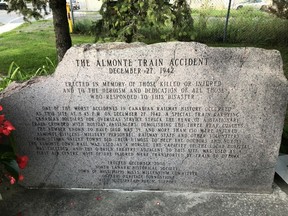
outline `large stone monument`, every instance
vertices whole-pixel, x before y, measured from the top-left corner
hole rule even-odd
[[[15,136],[21,152],[30,157],[29,166],[24,170],[25,180],[23,184],[28,187],[43,188],[69,188],[173,190],[193,191],[198,190],[218,190],[232,192],[258,192],[263,193],[271,191],[276,161],[280,144],[287,102],[287,81],[283,74],[282,61],[278,51],[253,48],[215,48],[197,43],[172,42],[152,45],[134,44],[130,45],[121,43],[85,45],[71,48],[67,53],[53,76],[40,78],[21,84],[14,84],[2,94],[1,103],[5,110],[7,116],[16,127]]]

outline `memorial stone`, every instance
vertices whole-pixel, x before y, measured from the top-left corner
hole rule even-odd
[[[215,48],[192,42],[172,42],[151,45],[117,43],[74,46],[67,53],[52,76],[38,78],[25,83],[12,85],[2,94],[1,103],[7,117],[16,126],[15,137],[21,153],[30,156],[29,166],[22,172],[25,176],[24,186],[36,188],[66,188],[174,190],[192,191],[197,190],[218,190],[232,192],[253,192],[262,193],[271,192],[275,166],[279,148],[287,103],[287,81],[283,74],[281,57],[278,51],[253,48]]]

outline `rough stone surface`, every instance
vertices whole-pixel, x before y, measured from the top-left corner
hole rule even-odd
[[[75,190],[45,189],[29,190],[20,188],[17,190],[13,189],[8,193],[3,192],[3,201],[0,201],[0,208],[1,216],[21,215],[24,216],[45,215],[62,216],[126,216],[149,216],[153,215],[170,216],[208,216],[206,215],[221,216],[225,215],[230,216],[287,216],[288,208],[288,196],[277,187],[275,187],[272,194],[231,193],[207,192],[196,193],[186,192],[174,192],[128,191],[106,190]]]
[[[120,43],[74,47],[69,50],[53,76],[37,79],[24,84],[11,86],[3,95],[1,101],[8,119],[12,121],[17,129],[15,134],[21,153],[30,156],[29,166],[24,170],[25,180],[23,186],[41,188],[82,188],[134,190],[138,189],[165,190],[183,190],[187,191],[204,190],[243,191],[264,193],[271,192],[275,166],[279,148],[287,102],[287,81],[283,74],[281,57],[278,51],[252,48],[213,48],[197,43],[186,43],[175,42],[151,45],[136,44],[130,45]]]

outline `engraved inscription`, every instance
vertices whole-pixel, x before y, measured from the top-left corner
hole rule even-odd
[[[37,128],[37,136],[29,143],[38,155],[61,155],[93,157],[128,157],[137,156],[140,161],[152,158],[197,158],[202,161],[208,158],[215,160],[221,159],[232,160],[240,159],[246,154],[250,147],[242,142],[238,134],[243,127],[239,112],[231,107],[184,106],[182,107],[172,106],[74,106],[43,106],[41,111],[37,112],[34,120],[31,124]],[[197,176],[197,171],[191,171],[183,172],[165,162],[156,166],[149,165],[141,166],[131,166],[132,161],[127,167],[125,160],[119,167],[108,162],[104,167],[96,167],[92,170],[84,169],[86,174],[99,174],[103,183],[108,179],[113,182],[132,182],[137,183],[142,182],[175,183],[174,175],[189,175],[193,177]],[[81,168],[80,173],[84,172]]]

